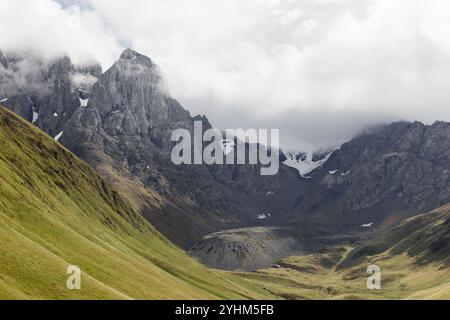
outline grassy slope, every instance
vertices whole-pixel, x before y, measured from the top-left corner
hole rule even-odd
[[[46,135],[0,107],[0,299],[167,299],[265,298],[324,299],[365,299],[398,298],[424,299],[429,298],[450,299],[449,239],[450,231],[450,205],[408,221],[388,234],[369,241],[355,248],[334,248],[319,254],[283,259],[282,268],[262,270],[256,273],[229,273],[205,268],[168,242],[85,164]],[[382,291],[370,291],[366,289],[366,267],[373,262],[382,268]],[[78,265],[82,270],[82,291],[66,289],[66,269],[69,264]]]
[[[266,298],[274,297],[264,290],[232,274],[207,269],[168,242],[148,223],[122,200],[118,193],[112,190],[85,164],[45,134],[4,109],[0,107],[0,299],[167,299]],[[82,290],[66,290],[67,265],[79,265],[82,270]]]
[[[450,299],[450,204],[431,212],[408,220],[388,233],[368,241],[354,249],[348,248],[336,248],[317,254],[307,256],[287,258],[280,263],[283,268],[263,270],[253,274],[239,274],[253,283],[262,286],[274,294],[284,298],[297,299]],[[367,276],[366,269],[371,264],[376,264],[381,268],[382,290],[368,290],[366,286]]]

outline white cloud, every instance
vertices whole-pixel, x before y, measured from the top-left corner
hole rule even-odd
[[[437,119],[450,120],[450,76],[450,2],[443,0],[245,0],[114,0],[101,0],[65,1],[64,9],[50,0],[2,0],[0,6],[0,47],[17,47],[30,44],[46,52],[67,51],[78,57],[90,52],[107,67],[115,59],[124,43],[148,55],[160,65],[168,80],[172,94],[194,113],[205,113],[214,124],[220,127],[255,127],[259,126],[280,127],[284,143],[290,145],[314,146],[335,143],[346,139],[365,126],[376,122],[402,119],[432,121]],[[81,9],[69,5],[82,3]]]
[[[296,8],[293,8],[295,9],[284,11],[279,11],[275,12],[275,14],[280,16],[280,21],[281,25],[286,26],[292,25],[294,23],[299,20],[299,19],[304,13],[300,9]]]
[[[72,74],[71,77],[71,81],[73,85],[77,88],[90,88],[97,82],[97,78],[89,74],[76,72],[77,73]]]
[[[92,54],[105,63],[110,64],[114,61],[112,57],[120,54],[121,49],[116,36],[105,25],[103,20],[96,12],[89,10],[81,10],[79,6],[70,6],[63,8],[57,1],[47,0],[1,0],[0,5],[0,48],[4,50],[13,50],[18,51],[37,50],[47,58],[51,58],[68,52],[75,61],[85,61],[88,55]]]

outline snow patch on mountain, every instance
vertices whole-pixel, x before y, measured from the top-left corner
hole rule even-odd
[[[32,115],[32,122],[33,124],[36,123],[39,118],[39,116],[33,104]]]
[[[264,214],[260,214],[256,217],[260,220],[263,220],[270,217],[272,215],[269,213],[265,214],[264,212]]]
[[[81,108],[82,107],[87,107],[89,99],[85,99],[79,98]]]
[[[297,169],[302,177],[307,178],[311,178],[306,176],[316,169],[322,166],[329,158],[334,151],[334,150],[326,154],[322,157],[317,160],[316,159],[314,152],[305,152],[307,153],[299,152],[288,152],[284,155],[288,158],[283,163],[288,166]]]
[[[63,131],[62,131],[53,138],[57,141],[59,141],[63,134]]]
[[[365,228],[369,228],[373,226],[374,222],[370,222],[372,223],[363,224],[361,227]]]

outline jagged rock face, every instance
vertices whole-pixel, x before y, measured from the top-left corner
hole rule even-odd
[[[158,68],[149,58],[131,50],[126,50],[110,69],[105,72],[94,86],[86,107],[79,108],[64,130],[66,132],[61,141],[70,148],[76,150],[84,144],[94,144],[145,181],[146,172],[155,172],[155,156],[164,157],[170,166],[169,152],[172,145],[170,139],[172,130],[179,127],[193,129],[193,121],[188,111],[184,110],[177,101],[169,97]]]
[[[92,88],[85,86],[82,81],[74,81],[74,77],[87,76],[96,79],[102,68],[97,64],[87,66],[75,67],[67,56],[49,61],[45,61],[37,56],[31,55],[1,54],[0,79],[0,95],[6,100],[3,104],[22,117],[38,126],[52,136],[55,136],[62,131],[65,125],[80,106],[80,97]]]
[[[104,129],[111,135],[138,135],[147,134],[148,130],[152,130],[155,126],[159,126],[163,123],[167,123],[169,119],[169,109],[170,101],[159,70],[155,64],[148,58],[130,50],[126,50],[121,56],[119,60],[101,78],[99,82],[95,87],[91,103],[99,112],[101,118],[104,119]],[[186,114],[187,120],[190,114]]]
[[[70,119],[74,112],[80,105],[78,92],[74,91],[71,84],[70,75],[74,71],[74,67],[69,58],[65,57],[51,63],[48,69],[43,75],[43,79],[46,84],[47,88],[45,88],[43,93],[39,93],[35,98],[35,104],[39,106],[46,106],[38,111],[39,117],[37,121],[37,125],[42,128],[52,136],[56,136],[62,129],[65,123]]]
[[[399,122],[377,128],[360,136],[345,144],[337,151],[333,153],[329,160],[312,175],[312,185],[305,194],[299,195],[295,211],[301,216],[329,222],[338,226],[350,226],[355,227],[374,222],[374,227],[382,227],[391,225],[403,218],[430,210],[450,201],[450,123],[438,122],[430,126],[419,123]]]

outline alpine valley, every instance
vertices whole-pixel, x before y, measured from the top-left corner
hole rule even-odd
[[[171,161],[172,131],[181,128],[193,133],[195,121],[201,121],[204,130],[214,127],[205,116],[193,115],[171,96],[161,70],[150,58],[127,48],[106,72],[96,62],[77,66],[66,55],[49,60],[34,53],[0,52],[0,289],[0,299],[384,299],[450,299],[450,123],[438,121],[429,126],[419,122],[397,122],[369,128],[340,147],[316,152],[279,151],[280,169],[275,176],[260,176],[261,164],[251,165],[176,165]],[[382,269],[383,290],[368,290],[366,268],[374,263]],[[66,290],[66,268],[76,264],[82,271],[82,290]],[[224,142],[224,153],[235,152],[236,139]]]

